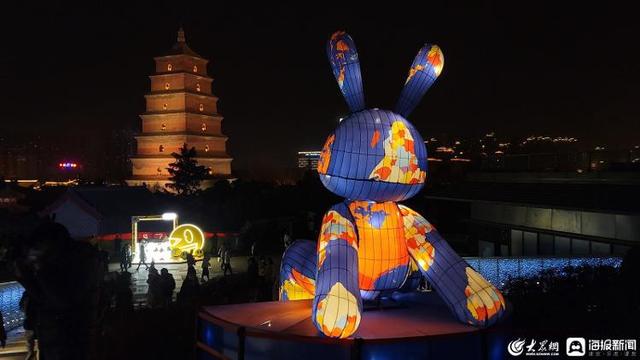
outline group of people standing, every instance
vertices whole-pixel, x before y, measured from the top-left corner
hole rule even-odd
[[[148,277],[147,282],[148,286],[147,299],[148,308],[166,308],[171,304],[174,291],[176,287],[176,281],[166,268],[161,269],[159,274],[153,261],[148,268]],[[204,283],[210,281],[210,257],[206,253],[201,263],[201,276],[199,280],[195,269],[196,261],[194,257],[191,253],[186,253],[187,274],[183,282],[177,297],[178,302],[183,303],[189,303],[195,296],[198,292],[200,286],[200,282]],[[219,260],[224,277],[227,273],[232,274],[230,251],[223,246],[219,250]],[[139,255],[140,261],[138,269],[142,263],[146,266],[143,246]],[[121,265],[121,269],[127,269]]]
[[[147,306],[151,308],[167,308],[171,304],[173,295],[176,285],[173,275],[165,268],[162,268],[159,274],[155,266],[155,265],[152,261],[149,271],[147,282],[148,286],[149,286],[147,296]]]

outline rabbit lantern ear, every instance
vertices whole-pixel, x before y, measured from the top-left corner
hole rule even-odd
[[[365,107],[363,88],[359,60],[357,51],[353,40],[350,35],[343,31],[337,31],[332,35],[327,44],[327,53],[332,70],[341,91],[351,111],[356,112],[364,109]]]
[[[413,111],[429,88],[430,88],[442,71],[444,63],[444,56],[441,50],[437,45],[431,44],[425,44],[420,50],[416,56],[410,68],[408,76],[395,108],[395,112],[406,118]]]

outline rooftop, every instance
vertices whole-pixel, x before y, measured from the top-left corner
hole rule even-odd
[[[640,213],[640,194],[637,181],[640,174],[629,174],[626,178],[619,174],[612,179],[602,178],[598,181],[581,181],[577,179],[572,180],[565,178],[561,181],[543,181],[538,177],[532,176],[536,181],[523,181],[527,178],[522,174],[516,177],[498,177],[482,177],[475,174],[463,182],[437,185],[425,190],[426,197],[433,199],[443,198],[464,201],[490,201],[521,204],[526,204],[549,207],[593,211],[604,211],[616,213]]]
[[[202,58],[203,57],[195,52],[187,45],[184,31],[181,26],[179,30],[178,29],[177,41],[171,49],[166,55],[187,55],[195,57]]]

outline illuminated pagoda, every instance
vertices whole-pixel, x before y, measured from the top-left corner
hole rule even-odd
[[[156,65],[155,74],[151,75],[151,91],[146,96],[146,112],[140,116],[142,120],[142,132],[136,136],[137,144],[137,154],[131,157],[133,178],[126,181],[130,185],[145,185],[152,189],[164,188],[169,181],[168,165],[176,160],[170,155],[185,144],[190,148],[195,147],[197,153],[196,161],[209,169],[210,178],[203,183],[203,187],[209,187],[218,179],[230,177],[232,158],[227,155],[226,150],[227,137],[222,133],[221,125],[223,118],[217,111],[217,97],[212,94],[212,78],[207,75],[207,60],[189,48],[186,42],[184,31],[180,27],[176,43],[167,55],[154,58]]]

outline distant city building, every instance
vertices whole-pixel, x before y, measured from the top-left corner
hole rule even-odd
[[[303,169],[317,170],[318,162],[320,157],[321,151],[299,151],[298,154],[298,168]]]
[[[12,212],[22,212],[28,209],[24,206],[19,203],[26,197],[26,196],[16,188],[7,184],[0,184],[0,209],[6,209]]]
[[[142,132],[137,137],[137,154],[131,157],[132,169],[132,178],[126,182],[130,185],[145,185],[152,189],[156,187],[164,188],[169,181],[168,165],[175,161],[171,154],[177,151],[185,144],[196,149],[198,164],[208,167],[212,180],[204,182],[203,187],[211,186],[216,178],[228,178],[231,174],[231,159],[226,152],[227,137],[221,131],[222,116],[217,112],[217,97],[213,95],[211,86],[213,79],[207,75],[207,61],[188,47],[183,30],[179,29],[176,43],[168,55],[155,57],[156,71],[151,77],[151,91],[146,96],[146,112],[140,116],[142,120]]]

